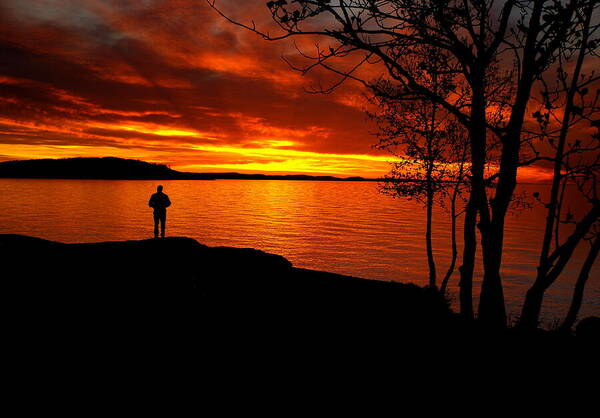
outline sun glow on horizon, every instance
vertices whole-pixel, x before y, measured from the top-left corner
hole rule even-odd
[[[114,142],[105,144],[4,144],[0,146],[0,152],[3,160],[14,159],[115,156],[123,158],[134,158],[157,163],[166,163],[176,170],[198,172],[233,171],[247,173],[331,175],[346,177],[357,176],[373,178],[384,177],[389,171],[390,163],[396,159],[390,155],[382,155],[330,152],[318,152],[304,149],[304,139],[315,130],[309,128],[305,135],[292,131],[293,140],[286,138],[286,131],[272,131],[260,125],[256,132],[261,133],[279,133],[284,135],[275,137],[261,136],[246,140],[238,145],[228,144],[215,135],[185,128],[148,123],[125,124],[85,123],[74,121],[61,125],[32,124],[0,119],[0,123],[19,127],[24,134],[42,129],[49,135],[75,133],[79,136],[85,135],[96,140]],[[551,173],[540,167],[524,167],[519,170],[520,181],[543,182],[551,179]],[[148,136],[169,139],[170,151],[165,155],[164,144]],[[141,134],[125,138],[117,136],[119,131]],[[107,132],[100,134],[86,133],[91,129],[100,129]]]
[[[314,71],[303,73],[291,70],[289,64],[302,64],[297,49],[310,54],[315,45],[313,37],[299,38],[293,43],[261,43],[250,32],[237,30],[206,5],[200,6],[193,1],[177,0],[177,7],[164,7],[163,2],[100,2],[93,0],[61,1],[60,13],[51,12],[40,2],[33,2],[27,7],[9,7],[9,13],[0,13],[3,31],[0,37],[7,63],[0,71],[0,161],[16,159],[114,156],[167,164],[176,169],[195,171],[231,170],[248,173],[325,174],[344,176],[382,177],[390,171],[389,163],[394,157],[372,148],[378,139],[372,134],[376,127],[364,114],[370,107],[362,85],[349,80],[327,95],[306,94],[335,84],[339,77],[330,72]],[[520,168],[519,176],[530,181],[545,181],[551,176],[545,166]],[[376,79],[387,70],[378,64],[359,68],[363,79]],[[239,2],[240,17],[249,17],[257,12],[252,5]],[[502,110],[490,104],[488,111],[490,117]]]
[[[176,129],[155,128],[155,129],[146,127],[139,125],[118,125],[116,126],[111,126],[112,128],[116,128],[128,131],[140,132],[140,133],[156,135],[161,136],[172,136],[195,137],[203,137],[199,132]]]

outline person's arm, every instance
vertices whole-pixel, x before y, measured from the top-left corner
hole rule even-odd
[[[148,206],[154,208],[155,203],[154,202],[154,195],[152,195],[148,203]]]
[[[171,202],[168,196],[166,194],[165,197],[165,208],[170,206],[171,204]]]

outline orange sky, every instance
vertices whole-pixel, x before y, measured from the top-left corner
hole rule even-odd
[[[19,0],[3,0],[0,9],[0,160],[86,156],[113,156],[165,163],[176,169],[201,172],[224,171],[381,176],[388,171],[388,155],[371,147],[376,141],[363,110],[362,92],[357,85],[346,84],[330,95],[307,94],[304,90],[318,82],[327,83],[333,76],[321,72],[302,76],[288,67],[280,56],[294,57],[296,53],[291,42],[267,42],[224,21],[201,0],[49,0],[23,3]],[[247,1],[220,0],[224,7],[241,19],[254,18],[258,24],[267,24],[269,17],[264,1]],[[532,178],[542,178],[546,173],[532,170]]]

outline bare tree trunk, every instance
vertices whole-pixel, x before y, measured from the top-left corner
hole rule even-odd
[[[561,327],[561,331],[570,332],[576,320],[582,303],[585,286],[589,276],[592,267],[600,251],[600,236],[595,238],[595,239],[585,260],[575,285],[574,291],[570,307],[566,317]]]
[[[484,264],[484,276],[482,286],[479,309],[479,319],[494,328],[504,328],[506,324],[506,312],[501,277],[500,273],[503,250],[505,218],[515,188],[518,162],[518,151],[520,135],[516,135],[516,139],[511,146],[505,141],[501,162],[499,181],[494,198],[490,201],[492,209],[492,219],[488,222],[481,222],[482,245]]]
[[[434,187],[432,175],[435,166],[436,156],[433,152],[433,141],[435,140],[436,124],[436,115],[437,105],[433,104],[431,110],[429,131],[426,137],[427,155],[428,159],[427,164],[427,171],[426,175],[427,187],[426,242],[429,273],[429,286],[435,289],[437,278],[436,266],[434,258],[432,239],[432,230],[434,195]],[[437,92],[438,88],[438,82],[437,75],[434,74],[433,78],[434,88]]]
[[[476,230],[477,210],[477,206],[473,195],[472,194],[466,208],[463,232],[463,251],[462,264],[459,269],[460,273],[459,291],[460,313],[461,317],[468,320],[474,319],[473,298],[473,277],[477,244]]]
[[[461,316],[467,319],[474,318],[472,298],[473,276],[477,243],[476,231],[477,213],[485,217],[484,213],[487,208],[484,176],[486,160],[485,88],[483,66],[474,66],[472,70],[472,80],[473,96],[471,108],[471,123],[469,127],[469,139],[471,155],[471,188],[465,216],[463,236],[464,242],[462,265],[459,270],[461,274],[460,291]]]
[[[576,247],[600,216],[600,202],[597,201],[587,214],[577,225],[574,232],[570,235],[566,242],[554,252],[548,259],[552,266],[542,280],[537,280],[527,292],[521,315],[519,322],[519,327],[529,330],[537,328],[545,291],[550,287],[562,272],[570,259]]]
[[[500,329],[506,327],[506,314],[503,290],[500,274],[500,270],[503,248],[504,222],[487,224],[481,222],[480,227],[482,238],[482,246],[484,270],[484,275],[482,284],[478,314],[478,319],[491,328]]]
[[[440,288],[440,292],[445,295],[447,290],[447,286],[450,278],[454,272],[456,264],[458,253],[457,248],[456,225],[456,221],[457,217],[456,212],[456,200],[460,183],[460,179],[456,184],[451,200],[451,261]]]
[[[429,271],[429,287],[436,287],[436,268],[433,251],[432,238],[432,217],[434,198],[433,186],[430,172],[427,173],[427,199],[426,206],[427,204],[426,223],[426,244],[427,256]]]
[[[564,161],[564,154],[576,92],[587,46],[589,35],[588,29],[591,21],[591,11],[585,19],[582,41],[582,46],[579,52],[567,96],[560,134],[555,156],[553,172],[553,180],[547,210],[545,229],[535,282],[529,290],[524,304],[519,324],[521,328],[533,330],[537,327],[545,290],[550,286],[548,275],[552,268],[552,262],[550,258],[550,249],[554,232],[558,238],[558,228],[555,229],[555,225],[558,221],[557,217],[562,203],[559,198],[565,194],[560,195],[560,188],[563,178],[561,172]]]
[[[458,217],[456,213],[456,200],[458,199],[458,195],[460,191],[460,187],[463,183],[463,179],[465,172],[465,166],[469,152],[469,145],[465,142],[460,152],[456,154],[459,164],[458,174],[456,176],[456,183],[452,192],[452,196],[450,199],[450,214],[452,222],[451,238],[452,246],[452,258],[444,279],[440,288],[440,291],[444,296],[448,287],[448,283],[453,274],[456,267],[456,261],[458,257],[458,247],[456,243],[456,221]]]
[[[562,183],[561,191],[558,200],[558,204],[556,210],[556,219],[559,220],[561,215],[563,206],[566,189],[568,182],[566,178]],[[554,222],[555,226],[554,238],[555,242],[555,248],[558,248],[560,245],[560,222]],[[567,166],[569,163],[569,157],[566,158]]]
[[[454,272],[458,255],[456,227],[456,223],[458,216],[456,213],[456,203],[460,189],[461,184],[463,179],[465,162],[467,150],[465,146],[460,156],[460,166],[456,183],[451,196],[451,247],[452,249],[451,262],[441,285],[440,290],[443,295],[446,294],[448,282]]]
[[[481,233],[481,243],[484,256],[484,274],[488,268],[485,262],[485,255],[490,244],[487,233],[489,222],[489,214],[484,176],[487,157],[486,142],[487,138],[486,119],[486,110],[484,65],[480,64],[472,69],[472,84],[471,125],[469,130],[471,149],[471,194],[468,208],[467,213],[470,219],[465,218],[465,239],[475,239],[476,230],[471,230],[475,225],[476,217],[479,213],[479,229]],[[480,299],[480,305],[492,297],[491,289],[482,287],[482,291]],[[475,254],[475,247],[469,244],[468,255],[472,260],[463,260],[463,264],[474,262]],[[475,213],[469,213],[469,209],[475,209]],[[487,311],[483,311],[485,320]],[[472,281],[472,269],[471,271],[471,283]],[[487,284],[484,279],[483,285]],[[464,246],[467,247],[467,241]]]
[[[507,211],[513,195],[516,184],[523,123],[533,84],[539,71],[539,64],[536,58],[538,52],[536,47],[541,26],[540,24],[544,1],[534,1],[522,59],[523,67],[506,133],[501,139],[502,149],[499,176],[495,196],[490,202],[491,207],[491,215],[487,221],[484,216],[490,214],[480,211],[482,218],[480,226],[484,264],[484,274],[479,309],[479,319],[490,327],[497,328],[506,328],[506,312],[500,272],[502,259],[505,221]]]

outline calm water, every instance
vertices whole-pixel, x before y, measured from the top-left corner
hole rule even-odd
[[[209,246],[251,247],[286,256],[295,266],[316,269],[363,277],[426,284],[426,267],[424,243],[424,211],[421,205],[413,201],[395,199],[379,194],[375,182],[252,181],[220,180],[216,181],[161,181],[173,203],[168,213],[167,236],[189,236]],[[152,214],[146,203],[159,182],[151,181],[54,180],[26,180],[0,179],[0,233],[18,233],[64,242],[86,242],[150,238],[152,234]],[[544,215],[538,207],[512,212],[508,222],[503,271],[508,308],[513,315],[518,313],[525,292],[534,277]],[[582,255],[581,251],[570,267],[547,295],[543,316],[547,323],[564,316]],[[439,274],[442,278],[449,262],[450,227],[448,214],[441,208],[436,211],[434,233]],[[600,269],[596,266],[589,281],[581,316],[600,315]],[[526,186],[526,192],[544,191],[544,186]],[[456,273],[451,282],[451,290],[457,295]]]

